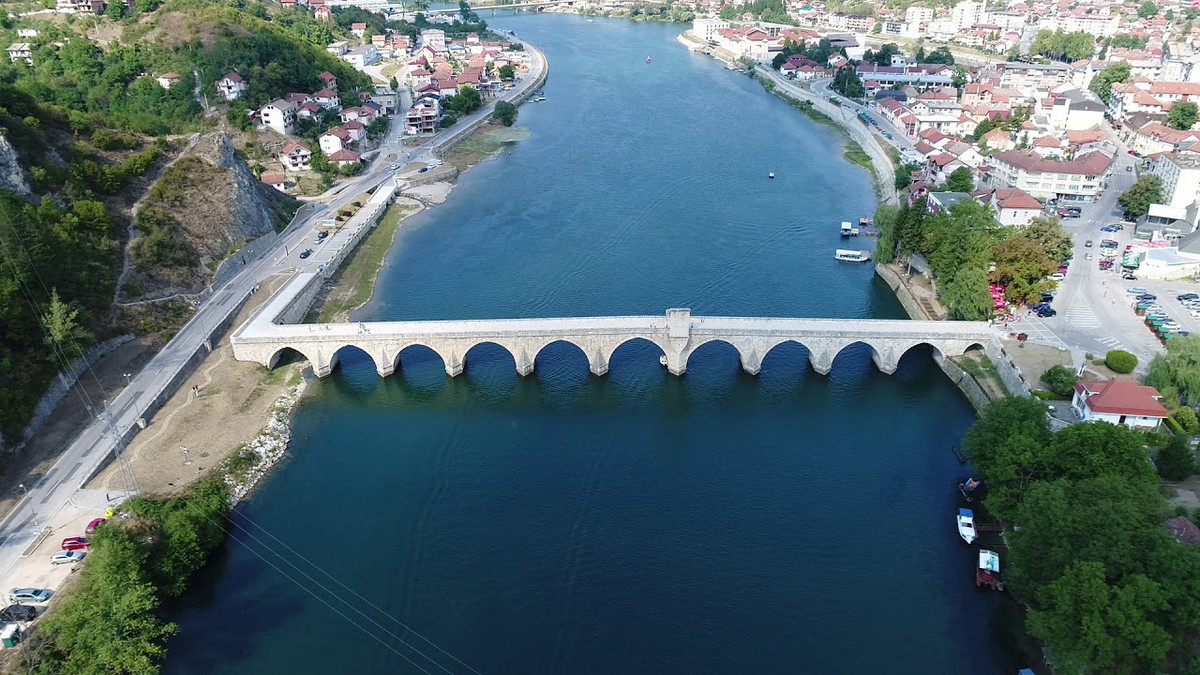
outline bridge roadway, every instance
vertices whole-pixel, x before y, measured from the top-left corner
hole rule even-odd
[[[280,324],[272,320],[283,308],[269,305],[239,328],[231,340],[235,357],[273,367],[286,349],[294,349],[310,361],[317,377],[327,377],[337,365],[339,349],[355,347],[371,357],[380,376],[390,376],[400,364],[401,351],[419,344],[439,354],[450,377],[463,373],[468,352],[476,345],[490,342],[506,349],[513,357],[519,375],[532,373],[538,353],[551,343],[564,342],[577,346],[587,358],[592,374],[606,374],[612,354],[625,342],[641,338],[660,347],[670,373],[682,376],[692,353],[707,342],[723,341],[737,349],[744,371],[757,375],[766,354],[783,342],[796,342],[809,349],[811,366],[820,374],[829,374],[836,356],[849,345],[861,342],[871,348],[874,364],[884,373],[894,373],[903,354],[920,343],[932,346],[936,360],[959,355],[974,347],[986,350],[997,334],[986,322],[949,322],[751,317],[693,317],[688,309],[671,309],[659,316],[585,317],[308,324]]]

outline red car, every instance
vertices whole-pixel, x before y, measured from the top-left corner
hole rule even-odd
[[[90,534],[94,532],[98,527],[106,522],[106,518],[100,517],[94,519],[90,521],[85,530],[85,534]]]
[[[69,537],[62,540],[61,545],[61,549],[65,551],[84,549],[88,548],[90,545],[86,537]]]

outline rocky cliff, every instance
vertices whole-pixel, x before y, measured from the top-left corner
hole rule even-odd
[[[20,163],[17,151],[4,135],[0,133],[0,189],[11,191],[21,196],[26,197],[30,196],[32,192],[27,176]]]

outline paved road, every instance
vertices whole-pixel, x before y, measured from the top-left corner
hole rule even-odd
[[[391,163],[433,159],[432,152],[454,134],[490,115],[492,102],[417,148],[404,149],[401,143],[402,119],[394,120],[378,154],[362,174],[328,191],[322,200],[305,204],[277,239],[275,246],[247,263],[244,269],[205,299],[194,316],[160,352],[153,357],[122,392],[106,405],[105,411],[76,438],[44,476],[29,487],[29,492],[0,523],[0,573],[8,583],[0,588],[19,584],[19,580],[6,578],[25,547],[35,538],[35,515],[42,524],[66,504],[82,483],[106,462],[118,438],[128,434],[151,401],[165,389],[219,325],[232,314],[240,299],[262,280],[283,270],[296,269],[313,272],[318,264],[315,259],[299,260],[300,243],[313,240],[315,225],[364,192],[392,179]],[[543,53],[525,42],[532,57],[531,69],[517,87],[494,100],[512,100],[534,84],[547,67]],[[139,488],[133,484],[124,487],[135,492]]]
[[[812,87],[813,91],[822,97],[831,95],[836,96],[842,101],[843,105],[854,113],[863,112],[876,122],[878,130],[889,132],[891,138],[884,137],[880,134],[881,140],[892,145],[902,151],[913,149],[913,144],[906,138],[901,130],[891,124],[878,110],[874,105],[864,106],[849,100],[835,92],[831,89],[832,79],[821,79],[813,82]]]

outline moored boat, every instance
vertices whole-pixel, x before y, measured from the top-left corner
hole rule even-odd
[[[957,520],[958,531],[960,535],[967,544],[971,544],[977,539],[977,535],[974,523],[974,518],[973,511],[969,509],[960,508],[958,513]]]
[[[646,58],[646,63],[649,64],[651,63],[651,58],[652,57],[648,56]]]
[[[852,262],[866,262],[872,258],[868,252],[859,250],[836,249],[835,256],[836,260]]]
[[[775,176],[774,172],[769,172],[768,177],[770,179],[774,179],[775,177]]]
[[[998,554],[986,549],[980,549],[978,566],[976,572],[976,587],[985,587],[991,590],[1004,591],[1004,585],[1000,573],[1000,562]]]

